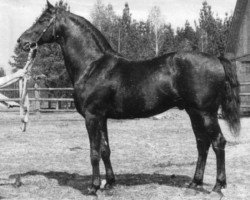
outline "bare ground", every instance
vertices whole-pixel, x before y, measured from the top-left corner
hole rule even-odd
[[[87,189],[91,181],[91,168],[89,156],[89,143],[83,120],[77,113],[65,114],[51,114],[31,115],[30,124],[26,133],[21,133],[18,113],[0,113],[0,190],[0,199],[61,199],[102,199],[106,200],[115,199],[158,199],[221,199],[219,195],[210,192],[215,182],[216,169],[214,152],[210,149],[204,180],[204,189],[197,190],[187,189],[186,187],[193,177],[197,155],[195,140],[188,117],[185,112],[174,110],[168,112],[165,119],[158,120],[148,119],[118,121],[110,120],[108,126],[112,153],[111,157],[117,181],[116,186],[110,190],[98,190],[98,197],[87,196]],[[223,192],[223,199],[250,199],[250,118],[243,118],[241,135],[237,138],[232,137],[227,127],[223,121],[220,122],[225,136],[228,141],[226,149],[226,165],[228,186]],[[19,175],[21,178],[22,186],[17,188],[11,184]],[[101,171],[104,175],[104,168],[101,164]]]

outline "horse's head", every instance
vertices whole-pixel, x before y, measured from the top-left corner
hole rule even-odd
[[[44,44],[45,43],[50,43],[55,41],[56,35],[56,8],[47,1],[47,5],[46,8],[41,15],[32,26],[28,29],[21,35],[17,41],[19,43],[20,47],[26,51],[35,46]]]

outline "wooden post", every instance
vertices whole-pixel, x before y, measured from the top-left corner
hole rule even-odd
[[[36,98],[35,105],[35,111],[36,113],[40,111],[40,101],[38,100],[40,97],[40,92],[36,89],[38,89],[38,85],[36,82],[34,86],[35,90],[35,100]]]
[[[50,101],[48,101],[48,109],[52,109],[52,102]],[[51,92],[49,91],[48,90],[49,95],[48,93],[48,98],[52,98]]]
[[[59,101],[56,101],[56,111],[60,110],[59,109]]]

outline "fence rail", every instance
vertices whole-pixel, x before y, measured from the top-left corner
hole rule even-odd
[[[72,91],[75,89],[71,88],[29,88],[26,90],[31,91]],[[0,88],[0,92],[6,92],[15,91],[19,91],[19,89],[14,89],[16,88],[10,89],[6,88],[2,88],[1,90]]]
[[[72,102],[75,100],[72,98],[29,98],[30,101],[60,101],[58,102],[63,101],[67,102]],[[20,98],[9,98],[11,99],[0,98],[0,101],[6,101],[4,102],[15,101],[20,101]]]
[[[43,95],[50,92],[50,97],[51,95],[52,97],[51,92],[59,92],[63,93],[72,92],[74,88],[39,88],[37,84],[36,84],[34,88],[29,88],[27,89],[30,97],[29,99],[31,104],[31,113],[32,111],[39,112],[66,112],[75,111],[74,105],[73,103],[74,99],[72,98],[64,98],[48,97],[49,95],[44,95],[47,97],[45,98],[41,98],[41,92],[43,92]],[[2,88],[4,89],[0,89],[0,93],[4,93],[6,97],[7,96],[13,96],[13,93],[15,97],[11,98],[0,98],[0,102],[5,102],[7,103],[12,101],[19,102],[20,102],[19,89],[15,88]],[[64,108],[60,108],[63,106],[61,106],[64,102]],[[47,103],[46,107],[44,104],[47,102]],[[8,94],[12,92],[12,95]]]
[[[244,82],[240,83],[240,86],[245,86],[250,85],[250,82]]]
[[[34,88],[28,88],[28,92],[30,93],[34,92],[31,98],[29,98],[32,104],[33,101],[34,106],[33,111],[31,108],[31,111],[42,112],[60,112],[75,111],[75,110],[72,105],[73,105],[74,99],[72,98],[54,98],[56,97],[50,98],[41,98],[40,95],[41,92],[51,92],[55,91],[68,92],[72,92],[74,88],[39,88],[36,84]],[[16,94],[19,90],[20,89],[12,88],[2,88],[4,89],[0,89],[0,93],[16,92]],[[4,99],[6,98],[0,98],[0,103],[4,101],[4,102],[8,102],[13,101],[20,102],[20,97],[18,97],[13,98]],[[50,108],[52,107],[46,108],[42,108],[41,106],[42,102],[54,103],[55,104],[55,108]],[[71,104],[71,108],[70,109],[68,105],[66,109],[64,109],[60,108],[60,103],[62,103],[63,102],[68,104],[70,103]],[[250,100],[250,92],[241,92],[240,95],[242,97],[249,97]],[[250,109],[250,101],[249,104],[244,103],[241,106],[242,109]],[[250,82],[244,82],[239,84],[241,85],[239,86],[246,86],[250,85]]]

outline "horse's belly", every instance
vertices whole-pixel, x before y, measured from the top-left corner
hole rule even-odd
[[[146,95],[144,94],[139,92],[135,92],[135,93],[125,95],[121,97],[116,97],[113,109],[112,110],[109,117],[111,118],[120,119],[144,118],[152,116],[163,112],[175,106],[176,106],[175,102],[172,96],[150,95],[151,94]]]

